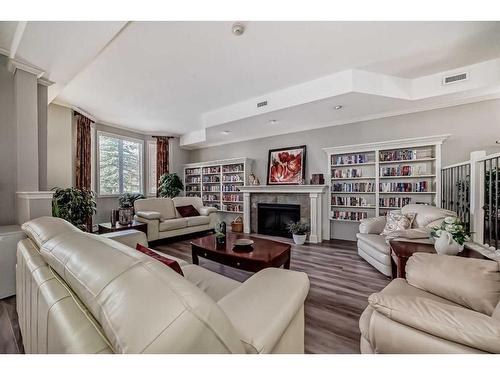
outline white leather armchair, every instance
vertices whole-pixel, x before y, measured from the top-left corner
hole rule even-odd
[[[422,253],[415,253],[408,261],[406,268],[407,279],[396,279],[380,292],[369,296],[369,305],[360,318],[361,339],[360,344],[361,353],[500,353],[500,274],[499,263],[495,261]]]
[[[391,277],[392,273],[390,247],[388,243],[390,239],[402,238],[408,241],[429,238],[431,228],[440,225],[444,218],[450,216],[456,216],[455,212],[428,205],[411,204],[403,207],[400,211],[404,214],[414,213],[415,215],[412,228],[402,231],[398,231],[391,234],[390,238],[380,235],[384,230],[386,222],[386,217],[382,216],[371,218],[361,220],[357,237],[358,254],[379,271],[385,275]]]

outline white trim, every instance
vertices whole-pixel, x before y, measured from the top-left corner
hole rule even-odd
[[[444,135],[424,136],[426,137],[409,138],[386,141],[368,143],[353,145],[348,145],[324,148],[323,149],[328,155],[337,154],[347,154],[352,153],[385,150],[413,147],[421,147],[442,144],[446,139],[450,137],[450,134],[442,134]]]
[[[18,49],[25,30],[27,25],[27,21],[19,21],[17,24],[15,32],[13,37],[12,40],[9,53],[9,58],[14,59]]]
[[[325,193],[328,185],[260,185],[254,186],[250,185],[247,185],[239,187],[239,191],[247,193],[291,193],[320,194]]]
[[[97,119],[92,115],[80,108],[76,106],[68,106],[74,111],[75,111],[88,118],[95,123],[97,122]]]
[[[495,158],[500,157],[500,153],[497,153],[493,154],[487,155],[485,156],[477,159],[474,161],[479,162],[486,161]]]
[[[55,191],[34,191],[30,192],[16,192],[16,196],[19,198],[30,199],[30,200],[35,199],[52,199],[54,192]]]
[[[42,78],[38,78],[37,83],[44,86],[48,87],[54,84],[54,82],[46,78],[40,77]]]
[[[466,165],[471,163],[471,161],[469,160],[467,161],[458,163],[442,167],[441,169],[443,170],[452,168]]]
[[[248,162],[250,160],[247,158],[232,158],[230,159],[225,159],[209,161],[201,162],[196,162],[185,164],[184,165],[184,169],[187,168],[192,168],[205,166],[209,166],[221,164],[237,164],[241,163],[244,164]]]
[[[44,70],[31,64],[14,59],[10,59],[9,61],[9,65],[14,74],[18,69],[30,73],[34,75],[39,79],[45,74]]]
[[[143,139],[124,136],[119,134],[104,131],[98,130],[96,132],[96,194],[98,198],[118,197],[123,193],[113,194],[101,194],[100,187],[100,160],[99,139],[101,135],[113,138],[135,142],[141,144],[141,151],[139,156],[140,172],[140,191],[136,193],[144,194],[144,188],[145,190],[144,181],[144,141]]]

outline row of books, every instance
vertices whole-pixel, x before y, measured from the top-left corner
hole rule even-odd
[[[204,194],[202,198],[205,201],[218,201],[220,200],[220,196],[215,194]]]
[[[430,158],[432,155],[432,151],[429,149],[422,149],[418,150],[414,149],[407,149],[403,150],[383,151],[382,150],[379,154],[380,161],[396,161],[413,160],[425,158]]]
[[[331,200],[331,204],[333,205],[348,206],[368,206],[368,203],[365,197],[346,197],[332,196]]]
[[[396,182],[380,183],[380,192],[428,192],[428,185],[429,185],[427,181],[421,181],[417,182]]]
[[[213,176],[203,176],[203,182],[206,183],[219,183],[220,181],[220,177],[216,175],[211,175]]]
[[[191,175],[199,175],[200,173],[200,168],[188,168],[190,169],[186,169],[185,172],[186,176]]]
[[[426,172],[425,164],[422,165],[410,166],[409,165],[393,167],[380,167],[380,176],[411,176],[425,174]]]
[[[330,216],[334,219],[346,220],[359,221],[359,220],[367,218],[367,212],[359,211],[332,211]]]
[[[203,191],[214,192],[220,192],[220,186],[218,185],[204,185],[203,187]]]
[[[222,181],[225,182],[243,182],[243,180],[241,176],[239,175],[224,175]]]
[[[228,204],[223,204],[222,206],[222,210],[226,211],[237,212],[242,212],[243,210],[243,206],[242,204],[238,204],[230,203]]]
[[[189,197],[199,197],[199,191],[198,193],[194,192],[186,192],[186,196]]]
[[[220,210],[220,203],[218,202],[207,202],[203,204],[209,207],[214,207],[218,210]]]
[[[226,173],[228,172],[232,172],[236,173],[243,172],[244,168],[243,164],[236,164],[234,165],[225,165],[222,167],[222,171]]]
[[[348,155],[342,155],[332,156],[332,160],[332,164],[342,165],[351,164],[360,164],[367,163],[368,159],[366,154],[350,154]],[[334,163],[333,161],[334,159],[335,161]]]
[[[221,173],[220,172],[220,167],[216,166],[217,167],[205,167],[202,169],[202,173],[205,174]]]
[[[389,208],[400,208],[411,203],[411,198],[407,197],[392,197],[390,198],[379,198],[379,205],[380,207]]]
[[[223,201],[236,202],[241,202],[242,200],[242,198],[240,194],[223,194]]]
[[[348,169],[332,169],[332,178],[347,178],[362,177],[362,170],[360,169],[355,168],[352,168]]]
[[[336,183],[332,184],[331,188],[332,192],[374,192],[375,190],[375,185],[374,183],[362,182],[356,183]]]
[[[237,192],[239,191],[237,186],[233,185],[222,185],[222,191],[225,192]]]
[[[186,177],[186,183],[189,184],[200,183],[201,181],[201,177]]]
[[[187,185],[186,187],[186,191],[200,191],[200,189],[199,185]]]

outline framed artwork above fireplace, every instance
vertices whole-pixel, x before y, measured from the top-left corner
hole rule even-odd
[[[267,185],[296,185],[303,184],[305,180],[306,152],[306,148],[305,144],[300,146],[289,147],[269,150],[268,161]]]

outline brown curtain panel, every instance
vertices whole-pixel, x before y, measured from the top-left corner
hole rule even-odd
[[[159,183],[160,177],[164,174],[169,173],[169,139],[174,137],[155,136],[156,140],[157,148],[157,196],[159,196],[158,187],[159,189]]]
[[[92,121],[88,118],[78,113],[75,113],[77,124],[76,154],[76,188],[84,190],[91,190],[91,125]]]

